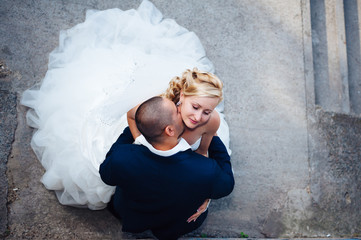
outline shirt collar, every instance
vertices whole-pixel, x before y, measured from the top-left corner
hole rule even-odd
[[[165,150],[165,151],[155,149],[145,138],[142,134],[135,139],[134,144],[143,145],[146,147],[153,153],[160,156],[167,157],[175,154],[181,151],[185,151],[191,148],[191,147],[182,137],[176,146],[169,150]]]

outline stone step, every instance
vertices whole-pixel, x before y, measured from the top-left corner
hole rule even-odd
[[[315,88],[315,103],[321,106],[324,110],[341,113],[361,114],[361,49],[360,45],[361,33],[361,0],[355,0],[343,1],[341,0],[310,0],[311,12],[312,40],[313,51]]]
[[[361,114],[361,49],[360,45],[361,33],[361,0],[348,0],[344,2],[344,8],[345,22],[347,54],[348,72],[349,91],[350,99],[351,112],[357,114]]]
[[[349,113],[350,111],[348,72],[346,44],[344,9],[343,0],[310,0],[311,16],[312,38],[314,67],[315,87],[315,103],[321,106],[324,110],[342,113]]]

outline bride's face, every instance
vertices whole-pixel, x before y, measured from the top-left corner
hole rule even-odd
[[[210,118],[213,111],[218,104],[219,100],[218,98],[207,97],[187,96],[181,95],[180,99],[181,105],[179,106],[181,113],[182,119],[184,123],[188,128],[193,129],[198,127],[208,122]]]

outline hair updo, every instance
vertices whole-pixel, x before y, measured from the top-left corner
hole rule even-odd
[[[169,83],[167,90],[161,96],[168,98],[176,104],[179,102],[181,90],[185,96],[211,97],[219,98],[219,102],[223,99],[222,94],[223,84],[218,77],[211,73],[199,71],[196,67],[192,71],[188,69],[184,72],[182,74],[181,78],[177,76],[172,79]]]

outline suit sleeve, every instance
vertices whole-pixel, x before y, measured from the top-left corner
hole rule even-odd
[[[104,183],[114,186],[119,184],[119,176],[121,176],[121,174],[119,174],[120,166],[120,161],[121,157],[117,156],[119,155],[119,151],[114,151],[117,149],[119,150],[120,147],[125,144],[131,144],[135,141],[134,140],[129,129],[129,127],[127,127],[112,146],[106,155],[106,159],[104,161],[100,166],[99,171],[101,178],[102,179]]]
[[[134,141],[134,139],[130,131],[129,127],[126,127],[123,132],[118,138],[114,144],[112,146],[106,155],[107,158],[114,150],[115,149],[120,145],[125,144],[132,144]]]
[[[209,157],[215,160],[218,166],[216,166],[216,176],[213,182],[213,186],[211,196],[211,198],[215,199],[223,197],[229,195],[233,191],[234,185],[234,178],[231,164],[230,160],[230,156],[229,156],[226,148],[223,143],[218,136],[214,136],[208,149]]]

